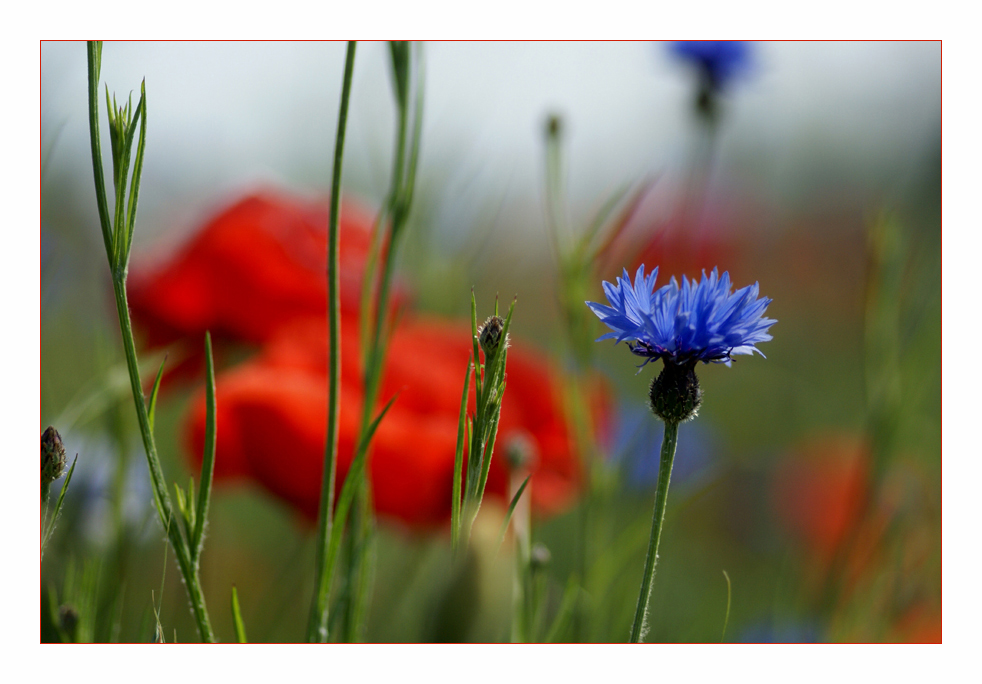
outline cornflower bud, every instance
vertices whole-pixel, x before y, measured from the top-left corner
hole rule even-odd
[[[64,471],[66,463],[66,453],[59,433],[50,425],[41,436],[41,477],[42,485],[48,485],[58,479]]]
[[[493,315],[488,318],[478,331],[480,345],[485,354],[488,359],[493,358],[496,354],[501,343],[501,337],[504,325],[504,319],[499,316]],[[509,347],[509,341],[506,336],[504,343],[504,348]]]

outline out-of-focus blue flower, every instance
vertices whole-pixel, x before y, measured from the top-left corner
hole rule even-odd
[[[776,321],[762,316],[772,299],[758,297],[759,287],[757,283],[733,292],[727,271],[720,277],[716,268],[708,277],[704,270],[700,282],[683,277],[681,288],[674,277],[668,284],[655,291],[657,267],[646,277],[643,263],[637,271],[633,285],[625,268],[616,285],[603,281],[603,287],[610,306],[586,302],[591,309],[612,331],[601,336],[597,341],[613,338],[618,342],[625,340],[633,353],[646,359],[643,365],[655,359],[664,359],[678,365],[698,361],[730,364],[733,355],[760,353],[755,344],[773,339],[767,331]]]
[[[638,490],[653,489],[657,483],[659,468],[662,427],[651,419],[650,413],[642,407],[631,404],[618,408],[614,442],[611,452],[613,461],[621,466],[628,488]],[[692,422],[679,427],[685,437],[679,440],[672,471],[672,488],[690,491],[703,485],[717,476],[723,448],[722,442],[706,423]]]
[[[696,65],[707,80],[710,87],[719,91],[723,90],[741,71],[745,71],[752,63],[751,52],[748,44],[742,41],[680,41],[671,44],[670,50],[676,57]]]
[[[741,631],[738,641],[742,643],[818,643],[821,637],[821,629],[819,624],[813,620],[784,620],[775,623],[771,621],[754,623]]]

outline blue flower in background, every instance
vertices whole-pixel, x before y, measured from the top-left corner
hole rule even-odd
[[[620,465],[628,487],[635,490],[645,490],[655,488],[658,478],[662,429],[660,425],[650,420],[650,415],[643,407],[629,404],[619,408],[617,412],[614,444],[611,450],[614,462]],[[692,422],[680,428],[686,437],[679,440],[672,471],[672,489],[690,490],[701,486],[717,476],[723,459],[723,444],[714,431],[704,423]]]
[[[680,41],[672,44],[670,50],[676,57],[696,65],[713,90],[723,90],[741,72],[746,70],[752,62],[750,46],[744,41]]]
[[[650,361],[659,359],[679,365],[700,361],[730,364],[733,355],[761,353],[755,344],[773,339],[767,331],[776,321],[762,316],[772,299],[758,297],[759,287],[757,283],[733,292],[727,271],[720,277],[716,268],[708,277],[704,270],[700,282],[683,277],[681,288],[674,277],[669,283],[656,290],[657,266],[646,278],[643,263],[637,271],[633,285],[625,268],[616,285],[603,281],[603,287],[610,306],[586,301],[591,310],[613,331],[600,336],[597,341],[614,338],[617,343],[625,340],[633,353],[646,359],[641,368]]]
[[[784,620],[776,623],[772,621],[755,623],[743,629],[737,640],[742,643],[818,643],[821,638],[821,627],[815,620],[804,619],[806,620]]]

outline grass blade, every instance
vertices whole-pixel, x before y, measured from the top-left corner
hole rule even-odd
[[[43,557],[44,550],[52,534],[63,504],[64,499],[77,461],[77,454],[66,476],[65,481],[62,487],[49,523],[43,538],[41,548],[41,556]]]
[[[497,546],[500,547],[504,540],[507,530],[515,509],[530,480],[531,476],[530,474],[523,482],[512,499],[501,526]]]
[[[148,421],[151,432],[154,430],[155,418],[155,410],[157,397],[161,381],[163,369],[167,359],[166,354],[161,364],[157,373],[148,403]]]
[[[111,262],[113,250],[112,232],[107,201],[99,131],[98,114],[98,83],[100,78],[102,45],[102,41],[88,41],[87,46],[88,76],[89,89],[88,94],[90,138],[93,170],[98,210],[107,256]]]
[[[140,132],[131,180],[130,193],[127,208],[125,229],[126,239],[123,248],[122,258],[124,264],[128,263],[135,223],[135,218],[139,193],[145,147],[146,123],[147,110],[146,105],[145,78],[141,85],[141,96],[137,106],[137,114],[132,126],[136,126],[136,120],[140,121]],[[127,146],[126,153],[128,159],[131,139]]]
[[[578,593],[578,587],[575,578],[571,576],[565,588],[559,609],[551,627],[544,640],[547,643],[554,643],[563,633],[570,621],[575,606]]]
[[[241,614],[236,588],[233,584],[231,596],[231,607],[233,619],[237,642],[241,644],[248,643],[244,623]]]
[[[452,549],[455,554],[459,543],[461,505],[461,498],[463,457],[468,394],[473,359],[467,364],[458,421],[458,427],[454,468],[452,499],[451,532]]]
[[[203,535],[210,499],[217,441],[216,418],[217,405],[215,393],[215,384],[214,367],[210,332],[206,332],[205,337],[206,361],[207,368],[206,375],[206,421],[204,450],[195,516],[195,525],[190,547],[192,563],[196,563],[200,555],[203,545]]]
[[[721,644],[724,641],[731,607],[731,582],[727,572],[724,570],[722,571],[727,583],[727,604],[726,611],[721,639]]]

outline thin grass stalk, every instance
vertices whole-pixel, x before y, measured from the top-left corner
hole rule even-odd
[[[133,225],[117,225],[110,229],[109,213],[102,173],[101,150],[98,134],[98,109],[97,92],[101,63],[101,44],[90,42],[88,48],[89,106],[91,143],[97,200],[100,220],[107,243],[107,250],[119,323],[135,409],[150,473],[155,507],[175,554],[189,596],[192,612],[202,641],[214,643],[215,639],[210,623],[196,568],[189,545],[180,525],[173,524],[174,513],[157,453],[146,402],[143,393],[126,292],[126,278],[128,251],[121,251],[123,235],[132,236]],[[143,148],[146,131],[146,101],[143,86],[139,105],[140,139],[138,150]],[[121,206],[125,202],[124,193],[118,190],[116,212],[121,224],[124,216],[135,221],[136,205],[131,205],[128,212],[123,212]],[[133,173],[130,196],[134,203],[138,196],[142,159],[142,152]],[[124,178],[114,185],[121,189],[125,182]],[[118,165],[118,160],[114,159],[114,170]],[[110,113],[111,125],[114,114]]]
[[[366,436],[377,399],[390,331],[386,321],[396,258],[411,206],[418,151],[420,130],[419,121],[414,125],[412,142],[408,140],[410,108],[409,98],[410,52],[404,44],[390,43],[398,114],[397,119],[397,133],[391,189],[387,201],[387,211],[391,218],[388,243],[384,256],[369,350],[364,373],[364,402],[360,429],[359,450],[355,460],[367,460],[371,440],[362,438]],[[353,512],[348,547],[347,587],[355,593],[346,604],[345,633],[349,640],[357,640],[359,628],[358,614],[366,599],[361,595],[368,591],[367,572],[360,567],[365,563],[368,550],[367,538],[373,528],[371,519],[372,513],[366,501],[370,494],[366,468],[361,468],[356,492],[360,502]],[[418,80],[416,92],[417,103],[421,98],[422,82]],[[406,168],[407,144],[412,144],[409,153],[410,168]],[[366,273],[366,277],[372,277],[375,273]]]
[[[334,494],[339,434],[341,345],[340,324],[339,218],[343,151],[356,46],[356,41],[349,41],[347,47],[334,158],[329,226],[328,255],[329,306],[328,311],[329,335],[329,374],[327,432],[322,479],[315,567],[315,589],[308,625],[308,641],[325,643],[328,638],[329,604],[331,579],[325,562],[327,546],[333,529]]]

